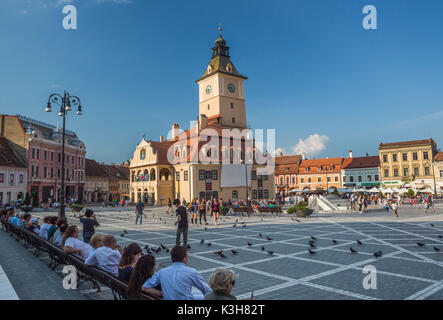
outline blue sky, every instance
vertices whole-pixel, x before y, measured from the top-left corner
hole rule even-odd
[[[276,145],[288,154],[307,145],[317,151],[311,156],[345,156],[350,148],[356,156],[377,153],[379,142],[431,138],[443,144],[443,58],[443,2],[436,0],[419,1],[405,0],[315,0],[267,1],[226,0],[222,1],[75,0],[0,0],[0,112],[10,114],[18,113],[54,124],[60,121],[55,112],[48,114],[43,112],[49,93],[67,91],[79,96],[84,106],[84,114],[81,118],[73,114],[68,115],[67,128],[76,131],[87,147],[87,157],[106,162],[119,162],[130,158],[143,133],[154,140],[167,133],[174,121],[185,127],[197,117],[198,101],[196,79],[202,75],[210,59],[210,49],[218,34],[217,27],[221,23],[224,37],[231,49],[231,58],[238,70],[249,78],[246,83],[246,104],[248,121],[255,128],[276,128]],[[376,5],[378,15],[378,29],[367,31],[362,28],[362,7],[367,4]],[[64,30],[62,7],[72,2],[78,10],[78,30]]]

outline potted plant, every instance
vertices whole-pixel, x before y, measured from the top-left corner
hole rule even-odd
[[[296,215],[299,217],[309,217],[312,213],[314,211],[308,208],[308,204],[304,201],[301,201],[295,206],[296,210]]]
[[[75,213],[76,213],[80,212],[83,208],[83,206],[79,204],[73,204],[69,206],[70,209]]]

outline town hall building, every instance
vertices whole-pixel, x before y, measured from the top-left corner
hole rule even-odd
[[[165,205],[169,198],[189,201],[194,198],[233,200],[260,199],[274,199],[275,193],[273,157],[269,154],[262,152],[255,147],[255,141],[248,132],[246,117],[244,81],[248,78],[238,72],[230,58],[229,48],[220,32],[212,51],[212,58],[203,75],[196,81],[199,87],[199,116],[193,127],[185,131],[181,130],[177,123],[172,125],[168,139],[160,137],[159,141],[152,141],[144,136],[137,146],[130,162],[130,194],[132,202],[141,200],[149,204]]]

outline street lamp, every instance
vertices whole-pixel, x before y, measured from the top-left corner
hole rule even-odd
[[[65,91],[63,96],[56,94],[51,94],[48,99],[48,102],[46,107],[45,112],[52,112],[52,104],[60,106],[60,110],[58,116],[63,117],[62,142],[62,165],[61,186],[61,190],[60,199],[61,197],[59,212],[59,217],[64,218],[65,216],[65,184],[64,186],[65,178],[65,128],[66,116],[67,112],[72,110],[71,106],[78,107],[76,115],[82,115],[82,110],[80,100],[77,96],[70,96],[68,92]]]

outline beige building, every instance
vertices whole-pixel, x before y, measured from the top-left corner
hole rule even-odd
[[[379,147],[380,167],[380,171],[382,187],[410,187],[418,189],[429,188],[434,188],[434,179],[432,169],[432,162],[437,152],[437,147],[434,139],[421,140],[387,143],[380,143]]]
[[[86,172],[85,195],[84,201],[88,203],[93,203],[107,201],[109,200],[109,178],[107,172],[103,169],[101,165],[94,160],[86,159],[85,163],[86,167],[85,172]]]
[[[438,152],[434,157],[434,161],[433,165],[434,171],[434,182],[436,191],[439,195],[443,195],[443,152]]]
[[[143,139],[138,144],[130,162],[131,178],[130,192],[132,201],[142,200],[150,204],[166,204],[169,197],[189,200],[197,198],[232,200],[249,198],[254,199],[273,199],[275,195],[274,178],[274,168],[264,171],[266,164],[263,159],[273,164],[273,158],[255,150],[255,141],[245,132],[239,132],[247,128],[245,104],[244,82],[247,78],[239,73],[230,59],[229,48],[220,33],[212,50],[212,58],[203,76],[196,80],[199,87],[199,118],[194,127],[186,131],[181,131],[178,124],[172,124],[169,140],[165,140],[161,136],[159,142]]]

